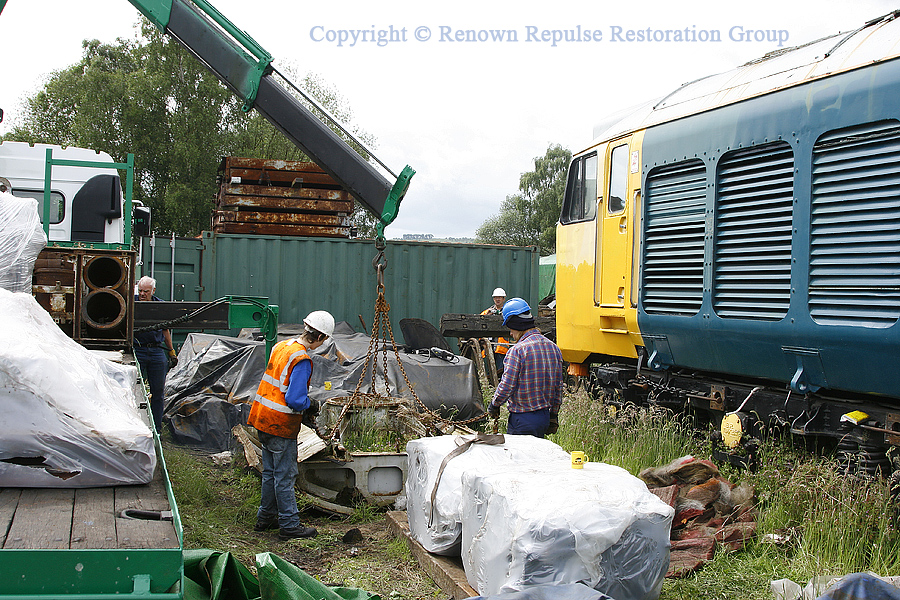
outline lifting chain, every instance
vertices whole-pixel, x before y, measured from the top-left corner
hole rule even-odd
[[[375,311],[368,350],[361,374],[354,391],[344,405],[329,438],[335,441],[338,439],[340,426],[352,406],[367,407],[392,406],[397,402],[390,398],[391,392],[387,369],[388,339],[395,356],[396,362],[408,389],[418,405],[426,415],[423,421],[427,425],[435,421],[447,424],[464,425],[485,419],[485,414],[463,421],[454,421],[445,419],[427,407],[419,398],[409,380],[401,361],[389,319],[390,306],[385,298],[384,272],[387,265],[387,259],[385,255],[385,239],[379,236],[376,240],[377,253],[372,262],[373,267],[376,272],[376,294]],[[379,394],[376,389],[377,369],[377,353],[382,355],[382,366],[384,379],[385,395]],[[361,392],[362,385],[371,367],[371,393]],[[383,340],[379,349],[379,340]]]

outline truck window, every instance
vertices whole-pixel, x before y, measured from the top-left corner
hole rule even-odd
[[[65,200],[62,194],[51,190],[50,224],[56,224],[61,223],[65,215]],[[43,208],[44,190],[22,189],[14,188],[12,191],[14,196],[25,198],[35,198],[38,202],[41,222],[43,222]]]

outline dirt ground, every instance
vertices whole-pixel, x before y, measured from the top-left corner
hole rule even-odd
[[[382,514],[372,522],[354,524],[314,511],[306,511],[303,516],[304,524],[318,528],[319,534],[315,540],[294,540],[283,542],[279,540],[276,531],[254,534],[270,541],[274,552],[331,587],[357,587],[392,600],[436,598],[448,598],[429,578],[405,549],[405,540],[395,538]]]
[[[351,517],[331,515],[300,503],[302,524],[318,529],[318,536],[311,539],[280,541],[277,530],[253,532],[258,495],[258,475],[241,463],[226,466],[214,465],[208,455],[170,446],[167,450],[167,461],[181,516],[186,548],[208,548],[230,552],[254,573],[256,553],[271,552],[294,564],[328,586],[359,588],[390,600],[449,599],[428,577],[408,550],[405,538],[396,538],[388,526],[384,512],[371,509],[359,511]]]
[[[293,541],[283,542],[278,539],[277,530],[254,534],[271,540],[273,547],[277,547],[279,555],[330,586],[344,585],[342,581],[327,581],[327,575],[335,566],[343,561],[355,558],[376,560],[383,563],[387,547],[394,538],[387,525],[386,521],[382,519],[371,523],[349,524],[321,514],[307,512],[304,516],[304,525],[318,529],[322,544],[308,544],[303,541]]]

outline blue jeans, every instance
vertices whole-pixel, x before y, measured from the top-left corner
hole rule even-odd
[[[292,529],[300,527],[300,522],[294,486],[298,471],[297,439],[283,438],[259,431],[258,435],[262,448],[262,462],[263,466],[261,503],[256,518],[261,521],[268,521],[277,516],[280,529]]]
[[[150,406],[156,431],[161,433],[163,413],[165,409],[164,390],[166,374],[168,369],[168,362],[165,351],[161,348],[138,347],[134,346],[134,354],[139,364],[143,378],[150,386]]]
[[[515,435],[531,435],[542,438],[544,437],[549,426],[550,414],[550,409],[547,408],[536,411],[519,413],[510,413],[507,425],[507,433]]]

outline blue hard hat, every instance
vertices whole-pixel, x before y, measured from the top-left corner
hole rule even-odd
[[[529,318],[531,310],[527,302],[521,298],[512,298],[506,301],[502,309],[503,325],[506,326],[508,320],[511,316],[528,314]]]

